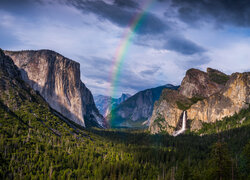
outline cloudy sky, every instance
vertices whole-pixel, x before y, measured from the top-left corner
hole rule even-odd
[[[208,66],[228,73],[250,71],[250,2],[245,0],[136,0],[13,0],[0,0],[0,48],[10,50],[43,49],[51,49],[73,60],[80,62],[81,66],[81,79],[94,94],[109,94],[110,80],[115,53],[121,42],[124,34],[129,27],[131,22],[137,14],[144,12],[143,16],[127,51],[121,71],[117,92],[119,96],[122,92],[133,94],[140,90],[170,83],[179,86],[187,68],[198,68],[205,71]],[[146,3],[150,4],[145,13],[143,7]]]

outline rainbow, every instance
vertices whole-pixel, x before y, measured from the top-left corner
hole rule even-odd
[[[148,10],[152,5],[155,0],[145,0],[145,1],[140,11],[138,11],[129,24],[124,33],[118,47],[115,52],[115,56],[114,54],[111,76],[111,81],[110,93],[111,97],[116,97],[117,94],[116,93],[119,81],[118,82],[119,79],[123,64],[130,45],[137,29],[138,29],[142,22],[144,17]],[[109,107],[110,111],[112,108],[112,101]]]

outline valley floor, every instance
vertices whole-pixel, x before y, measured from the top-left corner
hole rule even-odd
[[[173,137],[166,134],[151,135],[145,130],[111,129],[107,130],[96,129],[86,130],[79,127],[75,124],[71,125],[57,118],[51,114],[44,114],[35,110],[34,112],[48,121],[44,122],[39,118],[26,113],[27,109],[14,113],[7,111],[5,106],[1,105],[0,112],[0,179],[130,179],[221,179],[246,179],[250,178],[249,170],[250,168],[250,138],[249,109],[245,112],[247,115],[244,125],[239,127],[235,126],[228,130],[217,133],[210,131],[210,127],[206,126],[200,133],[210,132],[209,134],[201,136],[188,132],[184,135]],[[223,128],[225,125],[217,126]]]

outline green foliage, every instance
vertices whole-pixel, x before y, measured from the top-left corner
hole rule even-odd
[[[191,98],[190,99],[192,103],[193,104],[198,103],[196,102],[200,101],[204,99],[203,97],[195,96]]]
[[[156,119],[155,119],[153,123],[157,125],[160,129],[161,132],[163,132],[163,128],[162,123],[166,122],[165,121],[165,118],[160,114],[159,113]]]
[[[148,126],[144,125],[146,124],[143,125],[144,122],[148,120],[146,119],[141,119],[134,121],[130,119],[125,121],[124,121],[118,126],[123,127],[137,129],[148,129]]]
[[[241,159],[243,163],[241,167],[241,173],[245,175],[248,178],[246,179],[250,179],[250,175],[249,171],[250,167],[250,140],[245,146],[243,150],[243,153],[241,157],[243,159]]]
[[[209,150],[209,147],[216,142],[218,137],[213,135],[202,137],[191,135],[186,135],[175,138],[165,134],[157,135],[151,135],[146,132],[139,130],[107,130],[93,129],[89,131],[78,128],[74,129],[53,115],[47,118],[46,126],[37,119],[31,116],[27,113],[20,116],[22,121],[4,110],[4,108],[0,108],[0,121],[1,125],[0,148],[1,155],[0,158],[1,164],[0,173],[1,179],[11,178],[16,179],[23,179],[27,178],[42,179],[116,179],[169,179],[174,176],[177,179],[203,179],[205,173],[209,174],[206,169],[209,164],[207,161],[209,155],[214,152]],[[244,136],[244,134],[249,134],[249,125],[247,128],[234,132],[219,134],[226,141],[230,142],[230,151],[234,154],[240,156],[245,143],[249,140],[249,136]],[[59,136],[52,132],[53,127],[58,130],[57,134],[62,134]],[[242,137],[241,142],[243,145],[237,143],[238,137]],[[56,127],[54,127],[52,121],[55,121]],[[41,116],[46,116],[46,115],[40,112]],[[48,114],[48,110],[43,112]]]
[[[227,144],[221,142],[217,142],[212,146],[212,150],[208,159],[208,160],[207,174],[206,175],[207,179],[216,180],[216,179],[221,180],[225,179],[223,180],[231,179],[231,166],[232,164],[230,155],[228,149]]]
[[[225,165],[220,169],[222,173],[229,172],[228,167],[231,162],[229,178],[242,179],[248,179],[249,157],[248,159],[249,151],[250,126],[247,119],[238,127],[214,134],[200,136],[191,134],[174,137],[164,134],[151,135],[146,130],[134,130],[124,129],[116,130],[110,129],[104,130],[96,128],[87,130],[64,118],[59,118],[58,113],[51,109],[38,94],[30,94],[30,98],[23,98],[14,89],[11,93],[1,94],[0,107],[0,179],[114,179],[205,179],[204,177],[218,178],[221,175],[217,173],[218,166],[213,165],[218,162],[217,148],[222,154],[222,159]],[[222,139],[229,144],[226,152],[223,147],[216,146],[216,143]],[[235,115],[235,118],[245,117],[249,112],[243,111],[239,115]],[[165,119],[159,117],[155,122],[160,122]],[[23,96],[28,95],[23,92]]]
[[[210,81],[211,80],[219,84],[221,84],[225,85],[228,80],[229,80],[229,76],[228,76],[224,74],[213,73],[209,74]]]
[[[189,109],[191,105],[191,104],[179,101],[176,101],[176,102],[178,109],[183,110],[183,111]]]
[[[200,101],[204,99],[203,97],[195,96],[194,97],[186,99],[187,100],[180,101],[176,101],[176,102],[178,109],[183,110],[183,111],[189,109],[191,106],[199,101]]]
[[[160,123],[165,121],[165,118],[161,115],[159,113],[157,117],[154,121],[155,124],[160,124]]]
[[[237,113],[230,117],[226,117],[219,121],[217,121],[214,123],[203,123],[203,128],[198,131],[198,134],[212,134],[220,132],[229,130],[230,129],[238,128],[244,126],[249,126],[250,124],[250,106],[247,107],[249,108],[243,109],[238,113]]]

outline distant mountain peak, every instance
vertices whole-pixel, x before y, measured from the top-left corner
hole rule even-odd
[[[128,97],[132,96],[131,95],[127,93],[122,93],[121,97],[127,96]]]
[[[95,95],[94,97],[95,103],[100,112],[104,117],[109,114],[110,110],[110,107],[114,108],[124,101],[128,99],[128,98],[132,96],[131,95],[127,93],[122,93],[122,95],[118,98],[112,98],[111,96],[101,95]]]
[[[174,85],[170,84],[166,84],[165,87],[172,88],[170,87],[174,87]]]

